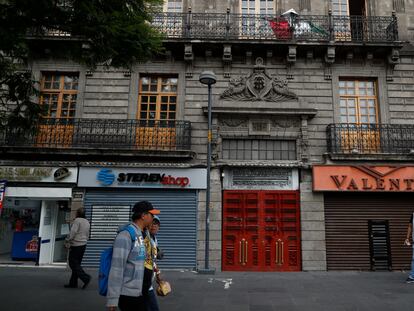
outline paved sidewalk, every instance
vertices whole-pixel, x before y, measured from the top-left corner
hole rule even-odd
[[[336,311],[363,311],[414,311],[414,284],[405,284],[406,274],[397,272],[311,272],[289,273],[217,273],[213,275],[199,275],[190,271],[165,271],[165,278],[172,283],[173,293],[166,297],[159,298],[161,311],[219,311],[289,311],[293,310],[308,311],[321,311],[325,310]],[[41,310],[46,311],[51,310],[66,311],[83,310],[87,311],[104,310],[105,299],[97,294],[97,270],[88,270],[95,278],[86,290],[62,288],[69,278],[70,273],[68,269],[8,267],[0,267],[0,311],[18,310],[31,311]]]

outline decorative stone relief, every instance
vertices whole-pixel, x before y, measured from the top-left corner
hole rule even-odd
[[[386,81],[393,81],[394,77],[394,70],[395,66],[399,63],[400,60],[399,55],[399,50],[395,48],[393,48],[388,56],[387,69]]]
[[[223,52],[223,59],[224,73],[224,77],[226,78],[230,78],[230,73],[232,61],[232,58],[231,45],[224,45]]]
[[[184,50],[184,59],[186,66],[186,72],[185,74],[187,78],[191,78],[193,75],[193,64],[194,56],[191,44],[186,44]]]
[[[287,86],[288,81],[277,78],[272,78],[266,74],[263,59],[261,57],[257,58],[253,73],[248,76],[240,77],[230,80],[228,89],[223,92],[220,97],[224,99],[243,101],[262,101],[275,102],[287,100],[297,99],[297,95],[290,91]]]
[[[332,69],[331,67],[332,65],[335,61],[335,47],[331,46],[327,48],[327,51],[325,57],[325,69],[324,76],[325,80],[331,80],[332,78]]]
[[[285,128],[283,129],[290,128],[297,128],[300,126],[299,121],[300,120],[294,119],[290,119],[287,118],[283,119],[277,119],[273,120],[273,126],[277,128]]]
[[[231,119],[224,119],[220,120],[222,125],[229,127],[231,127],[235,128],[240,127],[243,125],[245,125],[246,128],[247,126],[247,119],[240,119],[235,118]]]

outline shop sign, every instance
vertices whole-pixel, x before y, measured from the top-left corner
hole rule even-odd
[[[0,166],[0,177],[12,182],[55,182],[76,183],[77,173],[77,168],[55,167],[39,167],[17,166]]]
[[[240,168],[229,170],[224,170],[224,189],[259,190],[296,190],[299,188],[298,171],[297,169],[287,168]]]
[[[4,196],[6,189],[7,180],[0,180],[0,214],[1,216],[1,212],[3,207]]]
[[[120,168],[80,168],[78,186],[83,187],[114,187],[137,188],[169,188],[192,189],[206,189],[206,169],[200,169],[134,169],[128,168],[124,169]]]
[[[369,166],[364,165],[360,166],[313,166],[313,191],[351,191],[366,192],[370,191],[395,192],[409,192],[414,191],[414,166]]]
[[[131,206],[127,205],[123,206],[96,206],[92,206],[91,231],[91,238],[96,239],[105,239],[112,240],[115,236],[117,232],[120,225],[127,224],[130,220],[130,214]]]

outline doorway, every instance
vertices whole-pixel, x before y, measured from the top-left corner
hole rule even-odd
[[[232,191],[223,192],[223,232],[222,271],[301,271],[300,225],[299,191]]]
[[[67,201],[42,201],[41,223],[40,234],[41,244],[39,260],[39,264],[66,264],[67,258],[67,251],[64,245],[65,239],[69,233],[69,225],[68,221],[70,216],[70,211],[68,207]]]

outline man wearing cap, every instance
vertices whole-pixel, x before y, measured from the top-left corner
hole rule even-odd
[[[146,310],[146,305],[145,300],[148,293],[148,277],[150,277],[149,284],[151,284],[152,274],[145,271],[144,263],[147,257],[147,251],[145,247],[145,240],[149,235],[146,229],[152,224],[154,215],[160,214],[160,211],[154,208],[150,202],[146,201],[140,201],[135,204],[132,210],[132,221],[130,225],[135,231],[136,237],[133,242],[130,233],[126,230],[121,230],[115,239],[113,247],[113,253],[108,283],[107,306],[111,311],[118,307],[121,311],[127,311],[132,310],[137,311]]]

